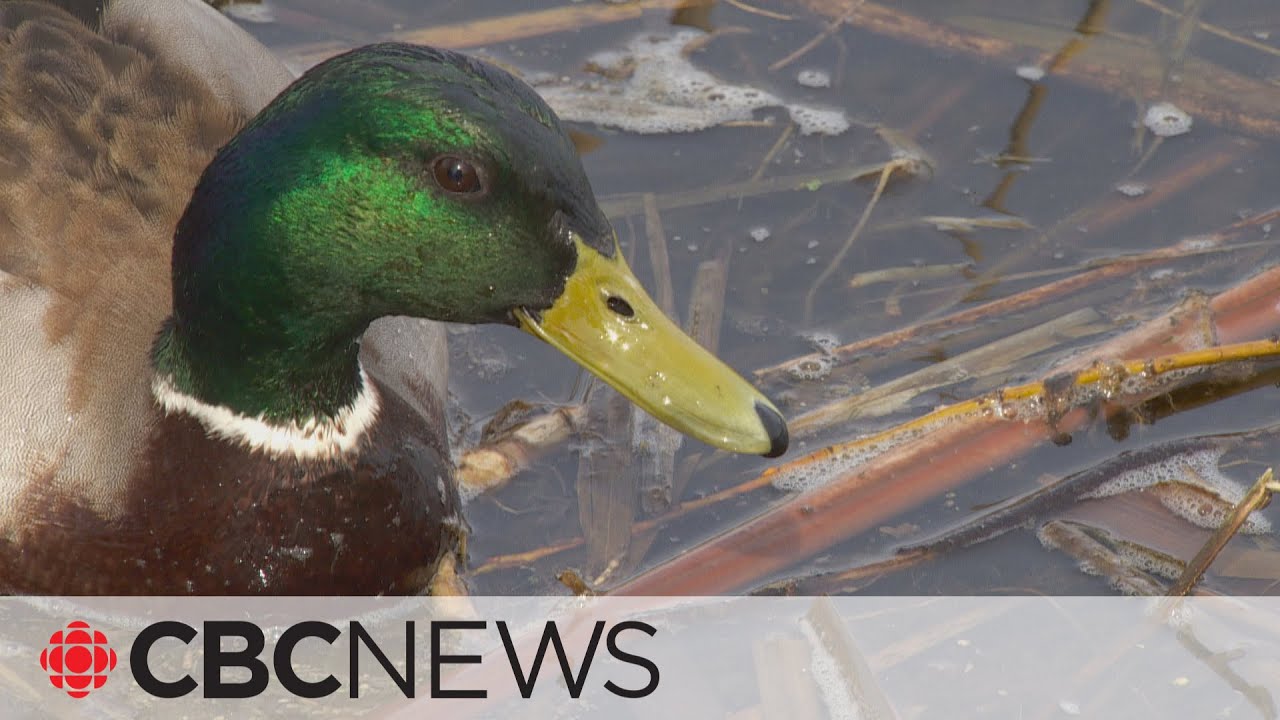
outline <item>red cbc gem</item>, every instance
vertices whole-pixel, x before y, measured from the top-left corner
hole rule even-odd
[[[109,672],[115,668],[117,661],[116,653],[108,644],[106,636],[82,621],[73,621],[63,630],[56,631],[50,637],[48,647],[40,654],[40,665],[48,673],[51,684],[74,698],[85,698],[91,690],[101,688],[105,683]]]

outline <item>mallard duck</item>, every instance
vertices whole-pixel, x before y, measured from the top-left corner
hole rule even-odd
[[[443,334],[435,321],[512,324],[550,343],[671,426],[722,449],[776,456],[787,447],[786,423],[767,398],[681,333],[658,309],[628,269],[563,127],[539,96],[507,72],[454,52],[404,44],[367,46],[326,61],[296,79],[262,46],[198,0],[0,2],[0,526],[0,591],[54,594],[410,593],[423,591],[439,559],[457,551],[462,530],[446,432]]]

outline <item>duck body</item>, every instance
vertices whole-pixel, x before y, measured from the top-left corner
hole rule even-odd
[[[358,452],[303,458],[261,451],[233,438],[215,438],[198,418],[158,406],[153,392],[152,344],[172,308],[169,284],[173,231],[206,165],[272,94],[258,90],[219,93],[183,66],[169,64],[141,27],[120,22],[116,31],[99,31],[48,3],[0,3],[0,140],[4,145],[0,185],[0,342],[6,412],[0,422],[5,443],[0,450],[0,590],[43,594],[318,593],[415,592],[442,553],[453,551],[462,530],[444,435],[444,410],[433,375],[445,360],[440,329],[419,322],[415,340],[428,369],[413,378],[427,390],[405,402],[395,384],[369,378],[380,408]],[[266,82],[281,89],[290,78],[281,66]],[[196,8],[195,19],[217,23],[221,16]],[[364,359],[378,353],[380,335],[372,334]]]
[[[445,417],[447,357],[440,321],[508,323],[545,339],[678,428],[732,450],[777,454],[787,441],[780,414],[742,380],[673,332],[623,263],[567,136],[545,103],[507,73],[454,53],[400,44],[365,47],[326,62],[297,80],[262,47],[198,0],[0,2],[0,560],[0,591],[48,594],[366,594],[423,592],[441,558],[459,553],[465,528],[453,479]],[[655,383],[653,342],[672,342],[673,375],[689,378],[689,399]]]

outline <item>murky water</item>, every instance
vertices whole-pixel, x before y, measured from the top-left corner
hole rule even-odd
[[[611,7],[596,3],[273,0],[233,10],[233,16],[298,68],[345,47],[455,25],[429,38],[505,63],[532,79],[582,81],[584,62],[595,53],[622,49],[638,33],[669,35],[675,28],[711,32],[688,57],[699,69],[791,102],[842,110],[855,126],[840,135],[799,134],[779,107],[756,110],[745,123],[685,133],[642,135],[586,123],[573,126],[591,141],[583,161],[643,281],[653,281],[638,193],[652,193],[666,234],[677,308],[685,308],[698,263],[722,256],[730,264],[719,355],[745,373],[813,352],[823,343],[848,344],[1084,273],[1103,261],[1173,246],[1277,206],[1280,177],[1280,29],[1271,0],[1200,5],[1195,22],[1164,13],[1155,2],[893,3],[895,11],[939,33],[894,33],[889,22],[844,24],[795,61],[771,70],[844,13],[844,2],[757,3],[769,16],[724,2],[676,11],[657,1]],[[1060,318],[1077,319],[1053,330],[1051,342],[1020,342],[862,417],[802,436],[789,457],[923,414],[935,406],[1040,377],[1058,362],[1167,310],[1194,292],[1214,293],[1233,286],[1277,260],[1271,222],[1243,226],[1210,253],[1194,250],[1020,308],[863,353],[812,380],[777,372],[763,385],[791,417]],[[793,559],[749,584],[856,567],[966,521],[992,505],[1129,451],[1181,438],[1267,428],[1280,398],[1274,380],[1242,371],[1147,404],[1137,416],[1091,422],[1066,445],[1043,444],[870,529]],[[454,383],[469,442],[484,419],[513,398],[552,405],[581,399],[582,373],[555,351],[509,328],[466,328],[453,335]],[[471,503],[470,566],[481,569],[494,557],[568,543],[583,537],[576,480],[584,439],[552,451],[505,490]],[[1072,561],[1022,531],[909,568],[867,587],[875,592],[1103,591],[1106,582],[1078,574]],[[786,496],[767,487],[643,528],[607,584],[625,579],[763,512]],[[472,578],[481,592],[561,592],[557,572],[576,567],[590,580],[601,570],[581,547]],[[702,457],[681,499],[702,498],[750,479],[772,464],[762,459],[715,457],[689,440],[675,464]],[[1147,105],[1161,95],[1193,98],[1191,132],[1160,141],[1138,131]],[[832,173],[881,163],[906,153],[918,158],[917,173],[890,181],[857,238],[849,239],[876,190],[875,175],[856,182],[830,180]],[[1245,485],[1279,459],[1273,439],[1246,442],[1223,468],[1228,478]],[[1277,577],[1257,572],[1222,579],[1224,589],[1262,591]],[[801,179],[784,189],[766,183],[792,175]],[[544,12],[558,8],[584,12],[580,19]],[[522,16],[509,24],[473,24],[510,15]]]

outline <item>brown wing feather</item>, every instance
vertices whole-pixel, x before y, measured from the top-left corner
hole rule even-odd
[[[43,299],[42,337],[23,338],[22,358],[0,357],[14,374],[65,380],[66,406],[51,408],[37,397],[9,397],[3,407],[7,416],[37,414],[24,422],[65,423],[58,431],[63,442],[30,451],[42,457],[0,458],[0,466],[42,465],[41,477],[103,503],[118,490],[132,456],[152,417],[147,360],[151,343],[170,306],[170,262],[172,231],[202,170],[214,153],[245,120],[244,113],[217,100],[203,81],[148,46],[143,35],[125,28],[102,35],[53,6],[28,1],[0,3],[0,290],[19,286]],[[33,302],[8,302],[0,292],[0,333],[28,326],[5,313],[31,312]],[[0,477],[0,485],[24,484],[29,478]],[[66,413],[62,418],[41,418],[40,413]]]

